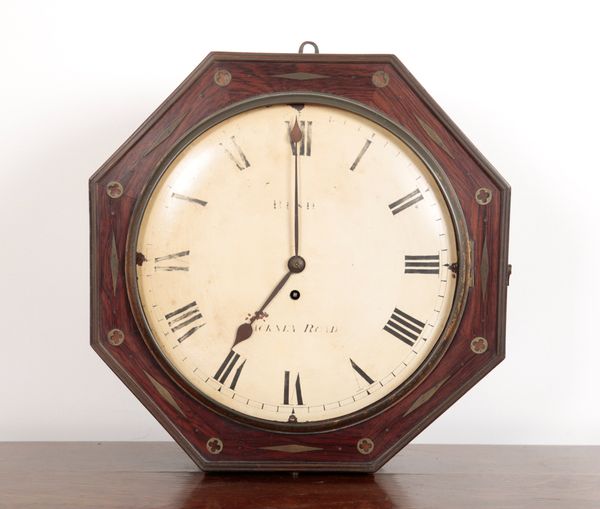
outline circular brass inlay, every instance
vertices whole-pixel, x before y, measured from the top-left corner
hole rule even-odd
[[[481,354],[485,353],[488,349],[488,343],[486,339],[482,337],[475,337],[471,342],[470,346],[472,351],[477,354]]]
[[[116,328],[111,330],[107,333],[107,337],[110,344],[114,346],[118,346],[122,344],[124,342],[125,336],[122,330]]]
[[[123,193],[123,187],[119,182],[115,181],[112,181],[107,184],[106,189],[108,196],[114,199],[121,197]]]
[[[215,455],[221,453],[223,449],[223,443],[219,438],[213,437],[214,438],[210,438],[207,442],[206,445],[208,452]]]
[[[480,205],[485,205],[489,204],[492,200],[492,192],[490,189],[486,188],[479,188],[476,193],[475,196],[476,202]]]
[[[369,438],[363,438],[357,441],[357,448],[358,452],[364,455],[368,455],[369,454],[373,451],[374,446],[374,442]]]
[[[376,71],[372,76],[372,82],[376,87],[381,88],[382,88],[388,85],[389,81],[389,76],[385,71],[379,70],[381,71]]]
[[[217,85],[221,87],[225,87],[229,85],[232,79],[232,76],[230,72],[224,69],[218,69],[214,75],[214,81]]]

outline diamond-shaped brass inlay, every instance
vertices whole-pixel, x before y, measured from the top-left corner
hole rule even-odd
[[[416,117],[419,123],[425,132],[429,137],[431,139],[441,148],[452,158],[454,159],[453,155],[445,144],[444,142],[437,132],[427,123],[419,117]]]
[[[411,413],[431,399],[436,392],[441,388],[450,377],[449,375],[429,389],[416,399],[410,407],[404,414],[405,416]]]
[[[168,403],[183,416],[186,417],[186,415],[173,397],[171,393],[161,384],[149,374],[145,372],[146,375],[152,384],[163,399]]]
[[[488,250],[487,235],[484,239],[481,258],[480,268],[481,286],[482,296],[484,301],[486,301],[487,295],[487,289],[489,273],[489,254]]]
[[[328,78],[329,76],[319,74],[304,72],[296,72],[290,73],[276,75],[272,77],[287,79],[303,81],[305,80],[320,79]]]
[[[283,445],[269,446],[261,447],[261,449],[266,450],[277,451],[281,452],[294,453],[306,452],[311,451],[322,450],[322,448],[302,445],[300,444],[287,444]]]
[[[171,135],[183,121],[189,113],[189,110],[174,119],[163,129],[158,137],[154,141],[146,151],[144,152],[143,157],[147,156],[167,139],[171,136]]]
[[[116,290],[118,278],[119,266],[119,260],[117,248],[116,244],[116,240],[114,232],[112,232],[111,248],[110,259],[110,267],[112,279],[113,291],[113,295],[116,295]]]

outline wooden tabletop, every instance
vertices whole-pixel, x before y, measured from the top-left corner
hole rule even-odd
[[[0,509],[34,508],[53,509],[150,508],[154,509],[223,508],[336,508],[467,509],[562,508],[575,509],[600,508],[600,447],[574,447],[415,445],[407,447],[377,474],[249,474],[203,474],[174,443],[152,442],[88,443],[0,443]]]

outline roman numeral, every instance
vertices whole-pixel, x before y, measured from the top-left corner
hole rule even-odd
[[[229,148],[222,143],[220,144],[223,148],[239,170],[243,170],[251,166],[250,163],[241,149],[235,140],[235,136],[231,136],[230,139],[231,144]]]
[[[417,203],[423,199],[423,197],[419,189],[415,189],[414,191],[394,202],[389,205],[389,207],[394,215]]]
[[[386,331],[407,344],[412,347],[414,345],[425,326],[424,323],[395,308],[390,319],[383,328]]]
[[[302,132],[302,139],[298,145],[295,143],[290,141],[292,155],[296,156],[296,147],[298,150],[298,156],[311,156],[312,136],[312,121],[302,121],[304,120],[298,122],[300,128]],[[291,130],[293,126],[290,121],[286,121],[289,130]]]
[[[365,144],[364,145],[356,158],[352,164],[350,168],[351,171],[354,171],[360,161],[364,155],[371,144],[373,142],[370,140],[366,140]]]
[[[215,374],[213,378],[223,384],[225,383],[234,368],[240,359],[240,355],[232,350],[231,350]],[[233,375],[233,377],[229,386],[234,391],[246,361],[245,358],[237,367]]]
[[[191,197],[176,193],[173,192],[171,195],[172,198],[174,198],[198,204],[202,206],[206,206],[207,202],[206,201]]]
[[[197,303],[194,301],[177,309],[176,310],[165,315],[165,319],[168,321],[168,325],[172,332],[177,332],[189,326],[198,320],[202,318],[202,316],[197,307]],[[176,340],[181,343],[206,324],[195,324],[190,328],[180,337]]]
[[[439,255],[405,255],[405,274],[439,274]]]
[[[290,373],[289,371],[285,371],[284,376],[284,388],[283,405],[289,405],[291,401]],[[296,401],[298,405],[304,405],[303,401],[301,389],[300,375],[298,372],[295,382],[295,391]]]
[[[156,264],[167,261],[175,260],[176,261],[171,263],[176,263],[180,259],[189,256],[190,252],[191,251],[188,250],[168,255],[155,258],[155,271],[159,270],[164,271],[189,271],[189,267],[180,265],[156,265]]]
[[[358,375],[359,375],[370,385],[374,383],[374,380],[361,368],[350,358],[350,362],[352,367]]]

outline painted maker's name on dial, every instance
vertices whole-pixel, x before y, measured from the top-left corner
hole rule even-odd
[[[318,334],[316,333],[333,334],[339,332],[339,328],[335,325],[306,323],[302,324],[295,324],[291,323],[287,324],[277,323],[261,323],[253,326],[254,331],[258,333],[295,333]]]

